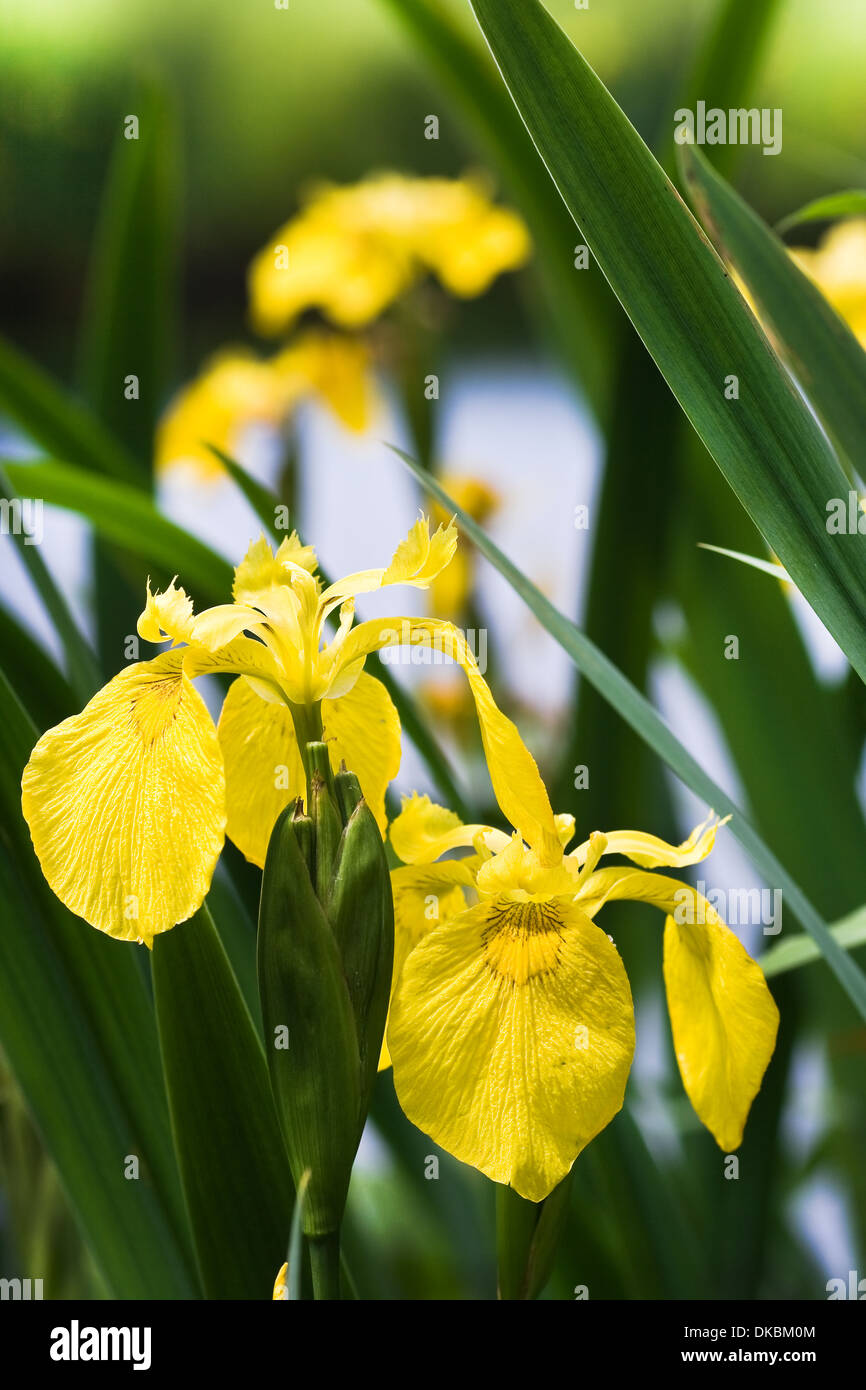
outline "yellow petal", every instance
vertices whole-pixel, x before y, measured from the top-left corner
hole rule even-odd
[[[618,853],[624,855],[643,868],[674,867],[684,867],[702,861],[713,849],[717,832],[731,817],[718,821],[711,812],[707,819],[696,827],[685,841],[676,847],[651,834],[630,830],[606,832],[606,854]],[[581,865],[585,863],[591,842],[587,840],[569,855]]]
[[[263,700],[243,677],[233,682],[224,701],[218,727],[219,740],[224,759],[227,815],[226,833],[248,860],[263,868],[269,839],[276,820],[286,805],[305,794],[305,778],[290,711],[284,703]]]
[[[451,562],[457,546],[457,531],[453,519],[445,525],[440,525],[431,537],[429,533],[429,521],[422,516],[413,526],[405,540],[400,543],[382,577],[382,586],[405,584],[426,587]]]
[[[728,929],[708,903],[704,903],[705,922],[681,925],[670,916],[666,920],[664,939],[664,975],[675,1050],[683,1083],[694,1109],[724,1152],[733,1151],[741,1142],[748,1113],[774,1051],[780,1016],[761,970],[732,931]]]
[[[226,833],[248,860],[263,868],[270,835],[277,818],[285,806],[306,793],[304,773],[290,710],[284,703],[263,700],[246,679],[234,681],[224,702],[217,731],[225,763],[227,819]],[[383,832],[387,824],[384,801],[386,787],[400,768],[400,728],[398,715],[383,685],[372,677],[362,675],[349,695],[322,704],[323,736],[328,745],[331,765],[336,771],[343,760],[359,779],[363,793]]]
[[[439,864],[420,866],[401,866],[391,872],[391,880],[394,903],[395,925],[394,957],[391,993],[393,997],[406,958],[422,938],[440,924],[452,920],[467,908],[466,891],[473,886],[475,858],[469,857],[460,861],[452,860]],[[381,1048],[379,1071],[391,1065],[386,1037]]]
[[[431,647],[459,664],[466,674],[475,703],[487,763],[495,796],[503,814],[537,853],[542,864],[551,865],[560,863],[562,852],[557,827],[546,791],[535,762],[512,721],[499,710],[462,633],[450,623],[424,618],[397,617],[369,621],[361,624],[348,635],[341,651],[340,666],[349,665],[363,655],[402,643]]]
[[[205,898],[222,844],[225,824],[223,765],[214,727],[204,703],[181,668],[185,651],[175,648],[152,661],[131,666],[102,688],[81,712],[46,733],[36,744],[22,779],[22,805],[44,875],[55,893],[71,910],[97,928],[119,939],[152,941],[153,936],[192,916]]]
[[[778,1010],[760,968],[709,902],[689,885],[664,876],[626,869],[605,869],[589,876],[580,895],[579,902],[593,915],[602,902],[615,899],[649,902],[664,911],[667,917],[664,936],[664,974],[676,1055],[683,1083],[695,1111],[726,1153],[739,1146],[748,1113],[774,1050],[779,1018]]]
[[[152,594],[149,579],[147,585],[146,607],[138,619],[137,628],[139,634],[144,640],[158,644],[170,639],[179,642],[189,642],[193,624],[193,604],[182,588],[176,588],[174,579],[164,593]]]
[[[375,816],[383,837],[386,832],[385,791],[398,772],[401,758],[400,725],[399,717],[388,692],[379,680],[363,672],[348,693],[337,700],[325,699],[321,706],[324,739],[328,746],[331,765],[337,771],[342,761],[357,775],[364,796]]]
[[[288,1265],[286,1261],[279,1271],[274,1284],[272,1297],[272,1301],[288,1301],[288,1296],[287,1275]]]
[[[634,1019],[628,980],[615,948],[575,905],[561,898],[542,904],[497,899],[477,906],[425,936],[406,961],[394,1001],[388,1037],[398,1098],[409,1119],[449,1152],[532,1201],[541,1201],[568,1172],[578,1154],[620,1110],[634,1049]]]
[[[490,828],[479,824],[464,825],[455,813],[431,801],[429,796],[415,793],[402,799],[402,811],[391,823],[389,832],[392,846],[399,859],[405,864],[431,864],[442,855],[455,848],[472,846],[477,836]]]

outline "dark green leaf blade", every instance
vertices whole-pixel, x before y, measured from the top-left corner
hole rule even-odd
[[[866,355],[855,336],[815,285],[794,262],[777,236],[720,176],[697,148],[683,147],[680,164],[695,207],[722,255],[738,270],[772,330],[781,351],[831,435],[861,474],[866,473]]]
[[[0,836],[0,893],[5,909],[0,941],[0,1042],[31,1108],[95,1260],[114,1295],[125,1298],[190,1298],[198,1291],[169,1130],[152,1006],[133,947],[106,939],[66,910],[43,881],[20,811],[19,775],[38,733],[0,673],[0,802],[3,814]],[[139,1176],[125,1176],[129,1157],[138,1158]]]
[[[0,409],[13,419],[44,453],[67,459],[82,468],[95,470],[132,483],[138,475],[134,461],[86,406],[53,380],[51,376],[5,340],[0,339]]]
[[[293,1198],[291,1177],[275,1113],[263,1049],[206,905],[189,921],[155,938],[152,961],[158,1025],[175,1143],[204,1289],[210,1299],[268,1299],[285,1256],[291,1225]]]
[[[136,138],[127,138],[125,116],[122,129],[120,121],[101,211],[90,272],[81,347],[81,381],[83,392],[99,419],[138,461],[144,485],[150,483],[155,425],[164,401],[174,349],[174,324],[178,187],[176,130],[170,96],[161,82],[151,76],[140,83],[127,108],[137,117]],[[134,375],[138,394],[129,396],[125,382]]]
[[[30,464],[0,460],[11,483],[22,496],[40,496],[46,503],[75,511],[87,518],[99,533],[134,555],[170,574],[180,573],[183,582],[200,601],[225,602],[231,591],[232,569],[228,562],[202,542],[160,514],[151,499],[138,488],[92,474],[63,462],[48,461]]]
[[[827,500],[845,495],[847,482],[842,468],[714,252],[626,116],[538,0],[473,0],[473,7],[518,108],[556,184],[614,290],[696,430],[756,524],[862,678],[866,680],[866,548],[858,535],[829,535],[825,526]],[[739,399],[725,399],[725,387],[736,376]]]

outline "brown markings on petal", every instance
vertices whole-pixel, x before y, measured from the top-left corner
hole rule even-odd
[[[512,985],[525,985],[533,978],[553,972],[558,967],[563,939],[563,923],[555,905],[550,902],[521,902],[500,898],[490,906],[488,924],[483,933],[484,963],[493,974]]]

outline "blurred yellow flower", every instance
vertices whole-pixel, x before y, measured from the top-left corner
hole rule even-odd
[[[475,555],[471,545],[463,544],[455,556],[454,562],[436,578],[430,590],[430,610],[459,622],[464,615],[473,592],[475,580]],[[446,474],[441,479],[443,487],[459,506],[480,524],[484,523],[500,504],[500,495],[483,480],[468,475]],[[438,503],[434,503],[432,509],[434,520],[441,522],[447,519],[447,515]],[[465,696],[465,687],[461,687]]]
[[[270,336],[284,331],[305,309],[316,309],[344,329],[368,325],[424,275],[434,273],[446,290],[458,297],[473,297],[483,293],[500,273],[522,266],[531,252],[529,236],[523,221],[512,210],[493,204],[484,183],[478,179],[411,178],[385,172],[350,186],[316,188],[298,215],[285,224],[255,258],[248,273],[252,321],[257,331]]]
[[[313,396],[326,404],[347,428],[360,433],[366,429],[373,408],[374,390],[367,347],[355,338],[310,330],[300,336],[272,358],[263,361],[247,350],[226,350],[214,356],[199,377],[180,391],[163,416],[157,431],[156,466],[159,473],[183,463],[191,467],[201,480],[217,480],[225,475],[221,465],[206,445],[210,442],[231,456],[236,452],[242,431],[251,424],[263,424],[276,428],[284,424],[298,405]]]
[[[455,814],[418,796],[406,800],[390,831],[392,847],[405,866],[392,871],[396,928],[394,982],[387,1040],[398,1098],[408,1118],[446,1150],[533,1202],[542,1201],[565,1176],[580,1152],[620,1110],[634,1051],[634,1014],[628,978],[613,942],[592,920],[609,899],[649,902],[664,911],[664,977],[677,1059],[684,1086],[697,1113],[726,1153],[739,1145],[748,1112],[774,1048],[779,1015],[760,969],[708,902],[687,884],[650,870],[697,863],[712,850],[718,825],[710,818],[677,847],[642,832],[596,833],[570,853],[564,852],[575,827],[571,816],[542,816],[547,845],[480,825],[463,825]],[[596,868],[604,854],[620,854],[639,867]],[[440,858],[460,847],[472,848],[469,858]],[[546,797],[535,766],[536,798]]]
[[[272,1296],[272,1301],[288,1301],[288,1290],[287,1277],[288,1265],[286,1261],[282,1266],[278,1273],[274,1284]]]
[[[838,223],[826,233],[816,249],[791,248],[790,253],[797,264],[811,279],[848,325],[861,344],[866,348],[866,218],[853,218]]]

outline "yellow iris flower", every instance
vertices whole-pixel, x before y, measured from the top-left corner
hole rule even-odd
[[[527,755],[514,727],[497,708],[462,635],[451,624],[427,618],[385,618],[353,625],[355,596],[399,583],[425,589],[450,561],[457,545],[453,522],[434,531],[422,518],[398,547],[388,567],[356,573],[324,589],[315,575],[316,553],[291,534],[274,553],[264,537],[253,544],[234,574],[233,602],[194,615],[192,602],[174,582],[165,593],[149,593],[137,630],[146,641],[173,644],[153,660],[137,663],[113,678],[82,711],[40,737],[22,776],[22,806],[43,872],[56,895],[75,913],[114,938],[152,942],[154,936],[193,915],[205,898],[226,832],[249,860],[263,867],[271,830],[282,809],[305,790],[301,751],[308,739],[325,737],[335,769],[342,760],[358,775],[365,798],[385,831],[384,789],[400,768],[400,723],[384,685],[363,670],[368,654],[405,643],[436,647],[463,666],[475,698],[494,781],[508,807],[510,778],[518,790]],[[192,680],[212,673],[235,673],[216,729]],[[537,833],[531,787],[525,796],[525,834]],[[324,623],[338,609],[337,634],[323,641]]]
[[[423,797],[409,798],[391,828],[392,846],[404,865],[392,872],[396,921],[395,980],[387,1038],[398,1097],[407,1117],[447,1151],[532,1201],[539,1202],[566,1176],[579,1153],[621,1109],[635,1045],[634,1014],[628,979],[615,945],[593,920],[606,901],[622,899],[652,903],[665,913],[664,975],[676,1055],[685,1089],[699,1117],[726,1153],[740,1144],[747,1115],[774,1048],[779,1014],[759,967],[705,899],[685,883],[652,870],[696,864],[712,850],[718,824],[705,821],[678,847],[637,831],[597,834],[566,854],[574,818],[553,815],[535,770],[535,816],[546,840],[461,823],[455,814]],[[597,867],[603,854],[622,854],[638,867]],[[473,848],[470,857],[436,860],[461,846]],[[537,813],[543,795],[547,812]]]
[[[250,424],[283,425],[301,403],[312,396],[325,403],[348,429],[361,433],[367,428],[374,400],[368,350],[360,341],[341,335],[308,331],[267,361],[243,350],[227,350],[214,356],[199,376],[176,396],[159,423],[156,442],[156,466],[159,473],[183,463],[191,466],[202,481],[217,480],[225,476],[223,468],[206,444],[214,444],[227,454],[235,454],[242,429]]]
[[[790,254],[797,264],[813,281],[866,349],[866,218],[852,218],[835,224],[824,236],[816,249],[791,249]]]
[[[285,224],[255,258],[249,272],[250,307],[254,327],[265,336],[279,334],[307,309],[315,309],[343,328],[367,326],[425,274],[432,273],[452,295],[471,298],[484,292],[500,273],[520,267],[530,255],[530,239],[524,223],[512,210],[493,204],[483,183],[476,179],[410,178],[383,173],[351,186],[317,188],[297,216]]]

